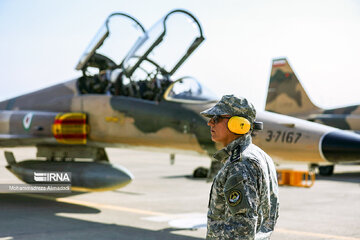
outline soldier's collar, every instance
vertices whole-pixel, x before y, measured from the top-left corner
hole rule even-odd
[[[222,149],[216,152],[213,156],[216,160],[220,161],[225,162],[227,158],[231,157],[230,161],[234,161],[240,158],[241,152],[243,152],[250,144],[252,139],[250,134],[246,134],[246,135],[240,137],[234,140],[225,147]]]

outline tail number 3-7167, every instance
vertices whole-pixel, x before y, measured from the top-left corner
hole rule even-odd
[[[277,142],[290,143],[288,144],[294,143],[294,144],[298,142],[302,135],[302,134],[298,132],[286,131],[278,131],[268,130],[267,133],[267,137],[265,140],[269,142],[271,141],[276,142]]]

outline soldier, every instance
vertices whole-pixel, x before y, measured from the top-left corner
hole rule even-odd
[[[225,95],[215,106],[200,113],[204,116],[210,118],[208,124],[211,129],[211,136],[213,141],[223,144],[224,148],[214,154],[214,158],[220,161],[224,164],[215,177],[211,189],[208,210],[207,239],[269,239],[276,223],[278,216],[279,201],[278,200],[278,187],[276,170],[272,160],[266,153],[252,143],[251,133],[254,127],[256,112],[252,104],[248,102],[246,98],[238,98],[233,95]]]

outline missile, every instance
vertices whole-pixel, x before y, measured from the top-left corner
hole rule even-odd
[[[71,162],[65,162],[34,160],[27,160],[19,162],[16,162],[12,152],[5,152],[5,157],[8,163],[7,169],[24,182],[31,184],[40,183],[35,181],[34,172],[38,173],[45,172],[71,172],[71,189],[75,191],[105,191],[112,190],[123,187],[130,183],[134,176],[126,169],[124,167],[111,165],[107,162],[87,162],[83,161]]]

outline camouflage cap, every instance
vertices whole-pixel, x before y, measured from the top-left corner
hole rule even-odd
[[[224,95],[219,102],[216,103],[213,107],[206,110],[200,113],[202,115],[209,118],[215,115],[224,115],[239,116],[247,118],[250,122],[254,123],[256,116],[256,111],[252,104],[248,102],[246,98],[239,98],[233,95]]]

